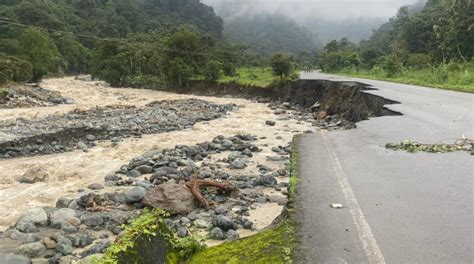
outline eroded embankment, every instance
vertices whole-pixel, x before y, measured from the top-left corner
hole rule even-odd
[[[267,99],[282,102],[287,102],[305,108],[313,108],[310,110],[319,112],[324,111],[328,115],[340,115],[346,120],[355,123],[373,117],[392,115],[400,115],[402,114],[386,108],[385,105],[400,103],[378,96],[363,91],[373,89],[363,83],[349,82],[337,82],[325,80],[298,80],[284,85],[277,85],[265,88],[250,86],[244,86],[234,83],[220,84],[212,82],[202,81],[196,81],[191,83],[189,87],[176,90],[181,93],[189,93],[203,95],[223,96],[227,95],[239,97]]]
[[[328,130],[350,128],[350,124],[370,117],[393,113],[385,109],[384,104],[394,102],[361,92],[365,88],[355,84],[343,84],[328,82],[299,81],[284,87],[260,88],[197,84],[185,92],[210,95],[233,95],[237,97],[262,98],[261,102],[273,101],[268,105],[243,99],[207,97],[200,98],[220,105],[231,103],[240,106],[227,115],[204,122],[199,122],[182,130],[145,135],[141,138],[125,138],[120,142],[98,141],[97,146],[89,148],[88,152],[76,151],[0,161],[0,206],[3,210],[0,214],[0,224],[5,227],[16,222],[4,235],[10,240],[0,243],[0,252],[15,252],[26,254],[38,246],[41,251],[32,253],[30,257],[54,259],[77,259],[102,251],[122,230],[117,227],[145,204],[134,194],[144,195],[144,189],[158,188],[165,182],[179,185],[195,176],[202,179],[227,180],[239,187],[239,195],[233,198],[211,190],[203,193],[208,200],[220,204],[218,208],[208,210],[200,208],[167,220],[167,224],[179,234],[186,236],[192,228],[209,239],[210,245],[220,240],[233,239],[255,233],[268,226],[280,213],[287,200],[288,172],[288,144],[294,135],[307,131],[314,127]],[[104,103],[119,102],[122,107],[133,104],[143,107],[156,100],[171,99],[188,99],[198,97],[194,96],[138,89],[114,89],[94,83],[58,79],[49,81],[50,88],[60,90],[76,101],[78,105],[57,106],[55,116],[71,114],[71,107],[86,107],[89,112],[98,104],[104,108]],[[28,185],[18,182],[20,176],[34,165],[40,165],[50,176],[46,181]],[[23,111],[34,119],[25,121],[25,130],[28,123],[47,117],[54,110],[43,109],[8,110],[9,116],[22,116]],[[51,226],[52,215],[55,211],[58,215],[69,214],[74,221]],[[34,216],[40,214],[47,220],[30,224],[32,218],[24,217],[17,221],[18,217],[31,207],[27,215]],[[35,132],[27,131],[27,135],[39,135]],[[150,149],[155,149],[152,156],[148,155]],[[65,251],[63,245],[73,245]],[[81,242],[84,237],[88,238],[85,244]],[[127,194],[134,199],[125,200]],[[193,111],[188,111],[187,116],[192,116]],[[89,140],[81,134],[81,140]],[[59,253],[53,257],[46,254]],[[103,120],[110,122],[110,117]],[[45,207],[54,205],[58,208]],[[43,228],[49,232],[42,233]]]

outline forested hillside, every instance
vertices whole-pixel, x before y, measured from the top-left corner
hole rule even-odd
[[[390,78],[399,78],[408,82],[414,81],[421,84],[432,85],[441,85],[449,83],[450,87],[462,87],[474,85],[472,58],[474,54],[474,3],[469,0],[429,0],[423,8],[417,8],[401,7],[397,15],[377,29],[369,39],[357,45],[351,43],[346,39],[331,42],[326,45],[323,53],[320,58],[320,67],[327,71],[342,71],[348,73],[353,72],[357,73],[364,72],[370,76],[384,76]]]
[[[241,44],[249,46],[248,53],[260,55],[264,57],[268,57],[273,53],[281,51],[291,52],[296,55],[302,52],[313,52],[318,46],[316,35],[305,28],[298,25],[290,19],[280,15],[261,15],[263,16],[243,17],[239,17],[226,21],[224,28],[224,35],[233,43]]]
[[[223,70],[232,75],[234,58],[240,51],[224,42],[222,38],[223,21],[214,13],[213,9],[195,0],[43,0],[9,0],[0,2],[0,82],[38,80],[46,75],[57,74],[70,74],[90,72],[109,81],[115,85],[140,85],[145,84],[156,85],[163,84],[164,80],[171,82],[181,82],[191,75],[198,74],[214,78],[217,71]],[[199,50],[199,54],[189,54]]]

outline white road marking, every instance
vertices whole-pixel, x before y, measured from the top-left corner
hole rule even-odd
[[[368,223],[361,209],[350,185],[344,172],[330,140],[326,134],[328,132],[321,131],[322,137],[332,163],[334,171],[338,179],[339,184],[345,197],[346,203],[358,232],[359,238],[366,255],[367,260],[369,264],[385,264],[385,259],[380,249]]]

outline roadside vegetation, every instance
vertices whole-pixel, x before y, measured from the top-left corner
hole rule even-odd
[[[317,59],[319,66],[323,71],[348,75],[422,85],[474,93],[474,64],[472,60],[474,55],[474,18],[474,5],[473,1],[459,0],[449,1],[429,0],[423,8],[419,9],[401,8],[396,16],[376,30],[370,39],[362,42],[358,45],[352,43],[347,39],[335,40],[328,43]]]
[[[222,76],[217,82],[224,83],[235,82],[242,85],[248,85],[261,87],[265,87],[270,85],[276,81],[278,81],[278,77],[274,75],[270,67],[252,67],[248,68],[240,67],[236,69],[236,74],[233,76]]]
[[[273,84],[281,83],[290,80],[298,79],[297,67],[291,55],[287,53],[277,52],[270,57],[269,62],[270,67],[241,67],[236,69],[236,73],[232,76],[228,76],[221,74],[221,77],[217,81],[221,83],[227,83],[234,82],[243,85],[248,85],[260,87],[267,87]]]
[[[464,64],[450,64],[436,67],[420,69],[408,68],[402,68],[398,74],[389,77],[384,68],[376,67],[371,70],[359,69],[344,69],[337,72],[339,74],[347,75],[364,78],[382,80],[425,86],[465,92],[474,93],[474,62]]]
[[[100,264],[131,263],[146,263],[150,261],[146,255],[140,254],[145,251],[152,252],[156,250],[152,246],[157,244],[155,240],[161,240],[166,249],[166,256],[163,256],[167,264],[178,264],[188,259],[194,254],[201,250],[205,247],[193,237],[178,238],[174,233],[169,230],[163,219],[168,216],[164,211],[157,209],[153,210],[145,210],[142,215],[132,221],[130,225],[124,226],[124,233],[117,241],[108,248],[102,258],[97,258],[93,263]],[[153,248],[146,248],[146,244],[152,247]]]

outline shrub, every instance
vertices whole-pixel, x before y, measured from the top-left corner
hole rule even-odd
[[[205,69],[205,78],[208,80],[217,81],[215,80],[219,79],[221,68],[221,66],[219,62],[212,60],[208,62]]]
[[[408,67],[419,69],[430,67],[432,60],[431,56],[427,54],[415,53],[414,54],[410,54],[408,57],[407,64]]]
[[[385,56],[381,58],[381,62],[380,65],[381,67],[384,71],[386,75],[386,77],[393,77],[400,73],[402,70],[403,69],[401,64],[395,56]]]
[[[24,60],[20,59],[16,57],[1,55],[0,53],[0,84],[10,82],[23,82],[27,81],[31,79],[33,75],[33,66],[28,62]]]

